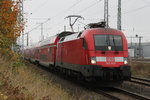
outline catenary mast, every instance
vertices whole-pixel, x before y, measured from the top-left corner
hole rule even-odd
[[[22,24],[24,22],[24,8],[23,8],[23,0],[19,0],[19,10],[20,11],[18,17],[19,24]],[[23,30],[20,37],[20,41],[19,41],[21,46],[22,45],[22,49],[24,49],[24,31]],[[21,41],[23,42],[21,43]],[[23,38],[21,39],[21,38]],[[22,37],[21,37],[22,36]]]
[[[108,0],[104,0],[104,22],[106,22],[106,28],[110,27],[109,26],[109,15],[108,4]]]
[[[121,0],[118,0],[118,13],[117,24],[117,28],[118,30],[122,30],[121,23]]]

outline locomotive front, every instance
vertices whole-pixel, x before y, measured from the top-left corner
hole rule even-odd
[[[106,28],[93,28],[85,31],[81,36],[86,42],[86,44],[88,48],[88,52],[89,58],[88,62],[89,64],[92,68],[93,69],[92,76],[96,78],[96,79],[111,80],[130,80],[131,74],[130,70],[130,66],[128,64],[128,59],[127,61],[128,55],[128,49],[127,42],[126,38],[122,32],[114,29]]]

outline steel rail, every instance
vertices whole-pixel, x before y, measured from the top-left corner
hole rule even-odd
[[[120,88],[116,87],[114,89],[118,91],[122,92],[128,95],[136,98],[142,100],[150,100],[150,98],[142,95],[140,94],[134,93]]]
[[[98,89],[97,89],[91,88],[93,89],[89,89],[96,93],[100,94],[112,100],[122,100],[122,99],[112,95],[102,90]]]
[[[132,79],[129,81],[135,83],[139,84],[150,87],[150,83],[148,83],[137,81]]]
[[[131,79],[134,79],[147,82],[150,82],[150,79],[147,79],[135,77],[131,77]]]

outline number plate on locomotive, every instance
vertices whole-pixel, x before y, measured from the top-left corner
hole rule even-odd
[[[106,57],[106,64],[115,64],[115,57]]]

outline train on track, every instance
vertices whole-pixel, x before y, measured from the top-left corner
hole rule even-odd
[[[46,39],[36,45],[33,46],[24,50],[24,57],[32,62],[48,67],[52,70],[58,70],[58,72],[72,76],[75,76],[82,79],[90,82],[94,82],[97,81],[102,82],[104,81],[109,83],[111,81],[117,82],[125,80],[130,80],[131,76],[130,66],[128,64],[128,47],[126,38],[123,32],[120,31],[115,29],[109,28],[105,28],[105,24],[106,23],[103,22],[99,23],[92,23],[87,25],[86,29],[81,32],[71,32],[67,31],[61,32],[61,33]]]

